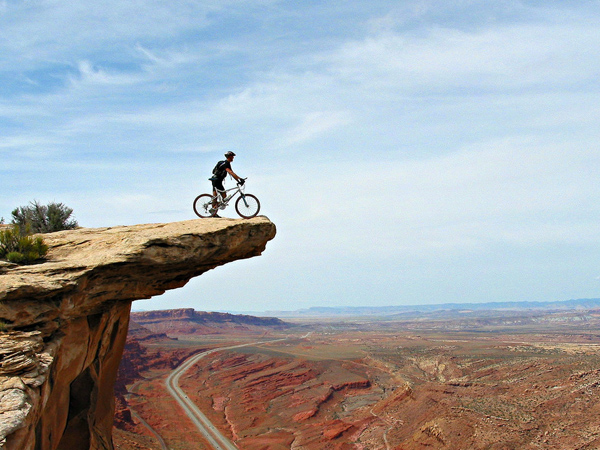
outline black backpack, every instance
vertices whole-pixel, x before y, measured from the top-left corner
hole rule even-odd
[[[212,172],[213,174],[213,178],[220,179],[226,178],[225,177],[227,172],[224,166],[227,161],[226,160],[222,160],[217,163],[214,168]]]

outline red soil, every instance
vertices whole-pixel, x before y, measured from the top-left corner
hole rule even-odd
[[[325,334],[311,337],[310,345],[299,339],[288,344],[243,348],[214,353],[203,359],[181,378],[181,385],[205,414],[243,450],[423,450],[427,449],[520,450],[590,450],[600,448],[600,343],[596,335],[516,335],[424,332],[419,336],[397,332],[392,334],[366,333]],[[137,386],[136,394],[120,398],[114,447],[122,450],[159,449],[148,430],[128,412],[127,403],[160,433],[173,450],[209,448],[164,389],[164,379],[169,369],[200,348],[172,349],[172,343],[162,348],[133,340],[128,344],[122,377],[130,387],[133,380],[145,380]],[[343,356],[341,349],[360,355],[354,358]]]
[[[341,447],[330,442],[363,427],[364,418],[347,417],[342,420],[336,418],[345,399],[358,395],[371,394],[373,390],[364,367],[349,363],[299,360],[287,357],[275,358],[259,353],[234,353],[227,351],[199,361],[196,369],[192,369],[182,386],[214,423],[219,425],[240,448],[251,450],[278,448],[289,448],[293,444],[308,449]],[[367,422],[375,419],[371,416]]]

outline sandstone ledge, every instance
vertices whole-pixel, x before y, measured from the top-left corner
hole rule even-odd
[[[43,235],[49,249],[47,262],[22,266],[0,264],[0,319],[7,327],[0,337],[0,448],[15,450],[112,449],[111,435],[113,408],[112,389],[126,336],[131,302],[161,294],[167,290],[183,286],[190,279],[227,262],[260,255],[275,234],[275,226],[265,216],[248,220],[207,219],[170,223],[73,230]]]
[[[149,298],[186,284],[190,279],[227,262],[259,255],[275,234],[275,226],[266,217],[259,217],[249,220],[209,219],[160,224],[150,224],[91,229],[82,229],[46,234],[43,239],[49,246],[48,260],[43,263],[23,266],[5,265],[0,267],[0,319],[13,327],[30,327],[40,322],[46,322],[50,316],[60,314],[64,317],[78,316],[100,310],[105,302],[126,301]],[[57,300],[70,295],[68,304],[58,305]],[[31,310],[24,310],[23,305],[33,306]]]

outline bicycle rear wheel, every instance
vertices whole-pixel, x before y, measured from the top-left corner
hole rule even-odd
[[[253,195],[249,194],[245,194],[242,198],[241,195],[237,200],[235,204],[235,208],[237,212],[241,217],[246,218],[251,218],[256,216],[260,210],[260,203],[257,197]]]
[[[213,209],[213,201],[214,197],[209,194],[202,194],[197,196],[193,203],[193,207],[195,214],[201,218],[207,218],[212,217],[217,214],[218,210],[217,208]]]

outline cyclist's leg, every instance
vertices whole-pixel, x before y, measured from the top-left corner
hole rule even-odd
[[[217,192],[221,193],[221,195],[224,199],[225,192],[224,194],[223,180],[215,180],[217,181],[212,181],[213,187],[213,193],[214,199],[213,204],[213,208],[217,208]]]

